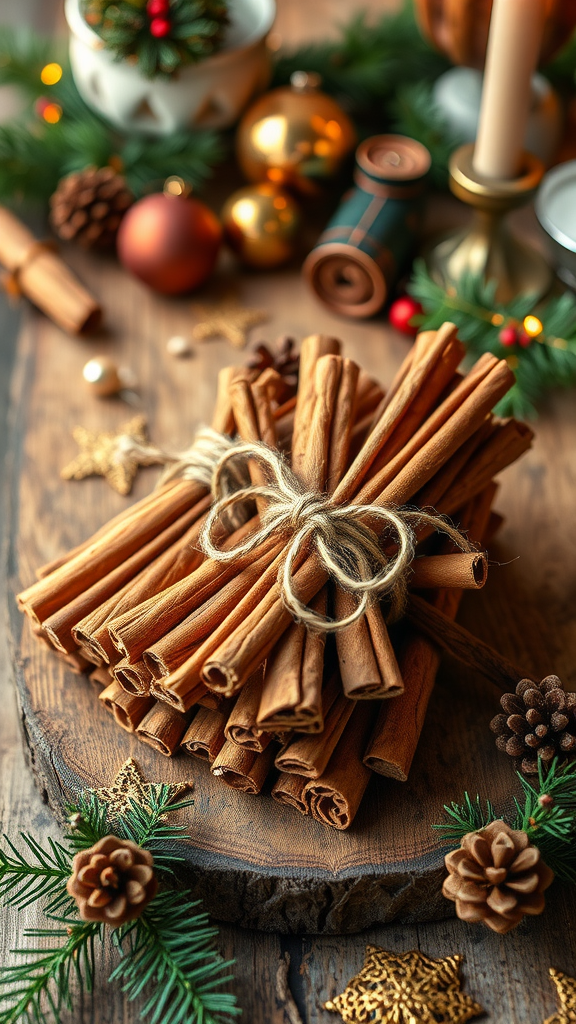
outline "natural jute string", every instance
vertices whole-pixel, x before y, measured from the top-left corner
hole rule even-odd
[[[200,427],[190,448],[178,451],[142,444],[127,434],[120,435],[117,442],[118,461],[132,457],[137,458],[141,465],[163,464],[165,468],[157,482],[156,487],[176,478],[192,480],[204,485],[207,490],[211,489],[214,473],[224,455],[234,448],[234,443],[231,438],[208,427]],[[236,473],[228,473],[227,478],[230,487],[237,489],[245,486],[249,478],[245,468],[236,466]]]
[[[387,597],[390,602],[390,619],[402,615],[405,604],[410,566],[415,554],[414,524],[425,524],[446,535],[463,551],[477,550],[456,528],[435,513],[375,505],[336,504],[324,493],[306,492],[281,455],[261,443],[235,442],[223,453],[214,471],[211,487],[215,502],[208,514],[200,536],[200,542],[207,556],[221,562],[228,562],[255,549],[274,533],[287,533],[287,550],[279,576],[283,601],[296,620],[315,630],[334,632],[345,628],[361,618],[372,599]],[[316,612],[299,600],[293,586],[294,567],[300,555],[315,548],[322,564],[333,581],[343,589],[360,597],[355,612],[336,622]],[[261,527],[246,539],[225,551],[216,546],[213,537],[216,524],[236,504],[251,499],[265,499],[267,507],[261,515]],[[231,462],[238,460],[256,460],[270,479],[270,484],[247,486],[234,491],[230,476]],[[390,558],[384,551],[376,533],[359,521],[366,516],[379,519],[386,534],[397,541],[397,552]]]

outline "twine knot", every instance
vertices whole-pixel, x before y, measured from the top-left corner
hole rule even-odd
[[[462,534],[444,518],[432,512],[379,505],[337,504],[327,495],[305,490],[280,454],[261,443],[232,442],[216,464],[212,480],[214,502],[203,527],[199,542],[207,556],[219,562],[229,562],[252,551],[274,534],[286,534],[286,550],[279,576],[282,599],[294,618],[311,629],[333,632],[346,628],[364,615],[370,601],[386,597],[390,603],[389,619],[398,618],[404,610],[410,566],[415,554],[416,541],[414,525],[427,524],[450,537],[459,548],[465,551],[476,550]],[[333,620],[316,612],[300,600],[294,590],[294,573],[303,554],[316,551],[323,568],[337,585],[358,597],[358,604],[353,613],[343,619]],[[238,504],[257,499],[261,508],[259,529],[224,552],[214,540],[216,525]],[[237,488],[234,483],[233,462],[239,459],[247,469],[249,459],[259,464],[270,482]],[[379,523],[378,532],[367,525],[366,521]],[[393,553],[387,553],[382,541],[393,548]]]
[[[180,451],[144,444],[128,434],[122,434],[117,440],[116,457],[119,462],[131,458],[137,458],[140,465],[151,465],[160,464],[165,467],[157,482],[157,487],[176,477],[196,481],[210,490],[215,470],[222,458],[234,445],[231,438],[208,427],[200,427],[197,432],[192,444],[188,449]],[[242,467],[236,467],[236,471],[228,474],[230,485],[239,488],[245,486],[250,477]]]

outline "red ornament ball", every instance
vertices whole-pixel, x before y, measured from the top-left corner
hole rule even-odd
[[[395,300],[389,308],[388,317],[390,324],[403,333],[414,337],[418,332],[420,328],[409,323],[413,317],[423,312],[422,307],[416,300],[409,296],[404,296]]]
[[[149,28],[151,35],[157,38],[163,38],[170,34],[171,28],[171,23],[169,19],[163,16],[153,17],[150,23]]]
[[[501,344],[506,347],[511,347],[517,344],[518,340],[518,334],[517,329],[511,326],[506,326],[500,331],[498,336]]]
[[[165,294],[180,294],[198,287],[209,277],[215,265],[222,239],[221,225],[214,213],[203,203],[194,198],[157,193],[142,198],[132,206],[122,220],[117,238],[117,248],[119,259],[126,268],[155,290]]]
[[[146,7],[146,12],[150,18],[162,17],[168,14],[170,7],[170,0],[148,0]]]
[[[518,335],[518,343],[521,347],[526,348],[530,345],[533,339],[529,334],[524,331],[520,331]]]

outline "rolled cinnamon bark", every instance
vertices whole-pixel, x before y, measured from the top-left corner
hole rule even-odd
[[[225,742],[224,728],[227,720],[227,712],[209,709],[201,707],[192,720],[181,742],[182,749],[189,754],[208,761],[212,764]]]
[[[306,456],[309,429],[316,398],[315,381],[316,364],[321,357],[328,354],[339,354],[341,346],[337,339],[323,335],[313,335],[304,339],[301,346],[300,355],[299,384],[294,419],[293,441],[292,448],[292,467],[297,476],[301,476],[302,464]]]
[[[339,672],[335,672],[329,679],[322,692],[324,727],[322,735],[297,735],[284,746],[276,756],[275,765],[280,771],[308,778],[318,778],[326,767],[350,719],[356,705],[343,694]]]
[[[397,696],[403,692],[404,686],[401,674],[380,607],[375,603],[368,608],[366,613],[361,619],[336,634],[336,644],[344,694],[351,700],[366,699],[385,699]],[[338,588],[336,595],[336,618],[342,618],[352,613],[356,607],[356,599]]]
[[[405,687],[405,693],[395,701],[382,706],[365,753],[364,762],[372,771],[406,782],[417,747],[440,660],[439,649],[422,635],[412,633],[399,656],[399,663]],[[461,529],[468,530],[470,538],[476,542],[482,537],[496,489],[492,483],[485,491],[464,509],[460,518]],[[434,604],[452,618],[456,615],[462,594],[460,590],[440,589],[434,597]],[[450,551],[450,543],[444,540],[441,545],[446,552]]]
[[[272,798],[279,803],[293,808],[303,814],[310,814],[304,795],[308,779],[297,775],[285,773],[281,773],[272,788],[271,792]]]
[[[102,319],[102,310],[97,301],[79,281],[50,244],[40,242],[19,219],[5,207],[0,206],[0,261],[9,273],[12,289],[17,294],[23,294],[60,327],[73,334],[85,334],[97,329]]]
[[[112,713],[117,724],[127,732],[134,732],[154,704],[154,698],[137,696],[126,692],[115,679],[108,687],[101,691],[99,698]]]
[[[413,562],[411,568],[412,572],[410,583],[411,589],[435,589],[441,587],[446,587],[460,589],[481,589],[486,582],[488,569],[486,555],[481,552],[422,556],[417,558]]]
[[[328,765],[319,778],[309,781],[304,792],[304,798],[314,818],[324,824],[329,825],[339,830],[345,830],[351,825],[371,777],[370,769],[365,766],[362,759],[365,746],[373,724],[375,709],[374,703],[363,702],[355,705],[354,711]]]
[[[139,738],[166,756],[172,756],[178,748],[187,728],[191,715],[185,715],[164,703],[156,701],[137,727],[136,731]]]
[[[272,739],[272,735],[260,729],[257,724],[257,715],[262,693],[263,671],[263,665],[254,673],[241,690],[225,726],[225,735],[227,739],[248,750],[259,753],[266,749]]]
[[[160,562],[162,568],[176,561],[178,553],[184,550],[186,559],[192,568],[202,560],[202,554],[189,546],[197,536],[201,525],[198,521],[210,506],[209,496],[195,505],[113,570],[81,593],[72,601],[42,622],[43,627],[57,649],[68,652],[81,643],[90,644],[90,637],[81,629],[73,634],[74,628],[96,609],[101,606],[128,584],[132,584],[136,576],[147,568],[154,574],[163,552],[167,557]],[[97,648],[96,653],[102,656],[101,651]]]
[[[250,794],[256,794],[260,792],[273,763],[274,755],[274,745],[270,744],[262,753],[256,753],[227,740],[217,755],[211,766],[212,773],[228,785],[234,788]]]
[[[104,666],[100,666],[93,669],[89,676],[90,682],[99,687],[104,688],[110,685],[113,681],[113,677],[108,669]]]
[[[132,664],[125,660],[118,663],[114,666],[113,673],[114,677],[120,684],[125,691],[132,694],[142,696],[147,696],[150,692],[150,686],[152,679],[152,675],[142,658],[141,660]]]

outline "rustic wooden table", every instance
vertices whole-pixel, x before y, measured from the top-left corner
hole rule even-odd
[[[576,974],[575,895],[559,885],[551,891],[545,916],[528,920],[504,939],[453,919],[428,924],[384,926],[358,935],[297,938],[221,926],[221,945],[224,956],[236,958],[235,988],[247,1022],[261,1024],[327,1024],[335,1018],[322,1009],[323,1002],[341,990],[362,963],[366,942],[398,951],[417,948],[433,956],[464,953],[466,990],[484,1005],[494,1024],[539,1024],[553,1011],[552,989],[547,976],[550,965]],[[77,422],[104,429],[123,421],[130,412],[119,403],[86,402],[74,386],[85,358],[102,348],[102,341],[86,343],[66,338],[28,309],[14,310],[0,302],[0,456],[5,459],[7,482],[19,476],[14,460],[24,457],[46,458],[52,482],[49,504],[39,508],[33,497],[5,485],[2,524],[9,523],[0,570],[0,587],[10,593],[15,575],[28,580],[35,565],[65,549],[117,511],[125,503],[98,479],[79,485],[59,483],[56,470],[73,453],[69,430]],[[522,557],[512,564],[508,620],[504,622],[492,589],[463,603],[463,621],[512,657],[521,656],[543,674],[555,670],[574,688],[576,677],[571,656],[576,646],[576,616],[573,605],[576,576],[576,542],[572,524],[576,477],[576,411],[573,395],[554,396],[539,422],[537,442],[520,469],[508,473],[497,506],[508,517],[497,548],[500,561]],[[165,339],[191,322],[189,300],[170,302],[157,299],[120,275],[110,262],[90,263],[84,258],[78,266],[106,301],[106,294],[122,295],[125,311],[107,344],[123,362],[132,362],[145,383],[143,399],[156,442],[182,442],[208,403],[216,369],[236,355],[222,342],[211,343],[187,364],[157,363]],[[309,296],[295,269],[269,275],[242,275],[239,284],[242,301],[269,309],[271,324],[254,332],[253,339],[289,332],[299,337],[312,331],[327,331],[343,337],[349,351],[386,382],[406,349],[406,341],[385,328],[382,320],[359,325],[333,318]],[[0,799],[1,829],[13,835],[23,828],[42,838],[59,833],[25,765],[8,638],[6,604],[0,617],[0,685],[2,689]],[[287,43],[325,34],[328,26],[360,5],[354,0],[317,0],[312,11],[302,0],[280,0],[278,30]],[[126,1005],[117,991],[101,986],[68,1021],[96,1024],[137,1021],[137,1008]],[[3,0],[1,13],[46,28],[54,24],[59,5],[48,0]],[[19,945],[23,928],[39,925],[35,910],[1,915],[0,962],[9,962],[11,947]],[[32,441],[23,437],[17,402],[33,382],[43,395]],[[13,542],[20,523],[36,515],[34,550],[17,550]],[[167,399],[175,379],[198,407],[187,410],[184,421]],[[278,968],[287,953],[290,959],[289,981],[296,1005],[287,1004],[277,978]],[[449,666],[440,675],[439,686],[451,686],[459,670]],[[146,493],[152,479],[145,471],[140,477],[134,496]],[[446,754],[437,770],[449,774],[450,738],[446,736]],[[74,518],[73,509],[86,509],[84,526]]]

